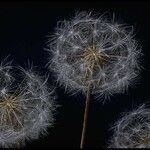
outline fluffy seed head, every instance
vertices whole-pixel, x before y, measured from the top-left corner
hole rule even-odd
[[[47,78],[45,81],[44,77],[39,76],[32,68],[25,70],[22,68],[12,68],[11,64],[2,62],[0,66],[0,147],[11,147],[24,146],[25,142],[33,139],[38,139],[40,134],[46,134],[47,127],[51,127],[53,124],[53,114],[55,107],[54,101],[55,97],[54,97],[52,89],[48,89],[47,85]]]
[[[138,109],[128,113],[119,120],[116,124],[114,128],[114,134],[112,138],[110,143],[111,143],[109,147],[112,148],[150,148],[150,110],[146,108],[144,108],[144,105],[138,108]]]
[[[98,17],[90,13],[84,12],[75,14],[77,15],[74,18],[68,21],[60,21],[55,31],[53,40],[50,43],[50,47],[49,49],[50,53],[53,57],[49,67],[54,70],[57,79],[61,85],[65,85],[65,87],[72,91],[86,91],[89,84],[92,85],[92,93],[101,96],[101,95],[108,96],[111,94],[116,93],[124,92],[127,88],[131,80],[135,79],[139,72],[139,58],[141,55],[141,51],[137,43],[133,37],[133,32],[130,27],[123,25],[118,24],[113,21],[106,20],[106,19],[103,15]]]

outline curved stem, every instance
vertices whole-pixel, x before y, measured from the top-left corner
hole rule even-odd
[[[90,83],[87,90],[86,99],[86,103],[84,113],[84,118],[82,131],[81,138],[80,148],[83,149],[85,144],[86,137],[86,133],[88,120],[89,109],[90,103],[90,98],[91,88]]]

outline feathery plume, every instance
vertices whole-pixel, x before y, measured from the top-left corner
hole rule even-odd
[[[111,140],[109,147],[112,148],[150,148],[150,111],[147,107],[146,109],[144,104],[137,109],[131,112],[126,113],[126,115],[125,115],[116,122],[114,128],[114,134]]]
[[[55,105],[54,101],[55,97],[52,89],[47,87],[47,80],[45,77],[39,76],[37,72],[33,71],[32,66],[30,69],[26,70],[22,68],[18,68],[12,67],[11,63],[7,63],[6,59],[4,63],[3,61],[0,66],[0,147],[6,148],[11,147],[20,147],[24,145],[26,141],[35,140],[33,139],[38,139],[41,134],[45,136],[47,128],[52,126],[54,118],[53,117],[53,112],[55,109]]]
[[[58,22],[58,24],[53,37],[50,43],[49,50],[53,56],[49,63],[49,67],[56,73],[56,77],[60,84],[65,86],[69,91],[87,91],[89,84],[91,85],[91,93],[101,96],[103,95],[107,97],[112,94],[117,93],[124,92],[127,88],[132,80],[136,78],[139,72],[140,68],[139,59],[141,55],[141,50],[133,36],[133,28],[125,25],[118,24],[113,21],[108,21],[104,15],[98,16],[82,11],[84,12],[77,13],[75,17],[67,22],[66,20]]]

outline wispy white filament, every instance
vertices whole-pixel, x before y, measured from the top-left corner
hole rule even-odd
[[[144,107],[144,105],[138,108],[138,109],[128,113],[118,120],[114,128],[114,134],[111,140],[109,147],[112,148],[150,148],[150,111],[149,109]]]
[[[92,93],[101,96],[108,96],[111,94],[123,92],[127,89],[132,80],[136,78],[139,73],[140,67],[139,62],[141,54],[141,50],[138,45],[137,41],[133,37],[133,28],[128,26],[119,24],[111,20],[112,21],[107,20],[106,16],[101,15],[99,17],[90,13],[85,12],[81,12],[76,14],[74,18],[73,18],[68,21],[61,21],[59,22],[49,46],[49,53],[54,57],[50,61],[49,67],[56,73],[56,77],[60,84],[65,86],[69,91],[86,91],[90,83],[92,86]]]
[[[47,87],[47,79],[38,75],[38,73],[34,71],[32,67],[26,71],[22,68],[13,68],[10,63],[2,62],[0,66],[0,147],[15,147],[20,146],[25,144],[25,141],[29,141],[31,140],[38,139],[40,134],[46,134],[47,128],[53,126],[53,112],[55,107],[53,91]]]

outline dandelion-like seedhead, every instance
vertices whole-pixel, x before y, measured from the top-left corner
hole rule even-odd
[[[131,80],[135,79],[139,73],[140,68],[139,65],[139,59],[141,55],[141,50],[138,45],[137,41],[133,37],[133,32],[132,27],[127,26],[115,23],[113,20],[109,21],[102,15],[98,17],[89,13],[85,12],[81,12],[76,14],[74,18],[68,21],[61,21],[59,22],[54,34],[53,39],[50,43],[49,52],[53,57],[50,63],[49,67],[56,73],[57,79],[61,85],[65,85],[65,87],[72,91],[86,91],[90,83],[92,87],[92,94],[102,95],[109,96],[110,94],[124,92],[127,88]]]
[[[114,134],[112,138],[110,143],[111,143],[109,147],[112,148],[150,148],[150,110],[144,107],[144,105],[138,108],[138,109],[128,113],[124,116],[117,122],[116,123],[114,130]]]
[[[43,135],[46,134],[47,128],[53,126],[53,113],[55,106],[54,100],[55,98],[53,90],[47,87],[47,80],[45,77],[39,76],[37,72],[33,71],[32,67],[26,71],[22,68],[13,68],[10,63],[1,63],[0,68],[0,147],[17,147],[18,145],[23,146],[27,140],[28,141],[38,139],[41,134]],[[16,75],[17,72],[17,77]]]

